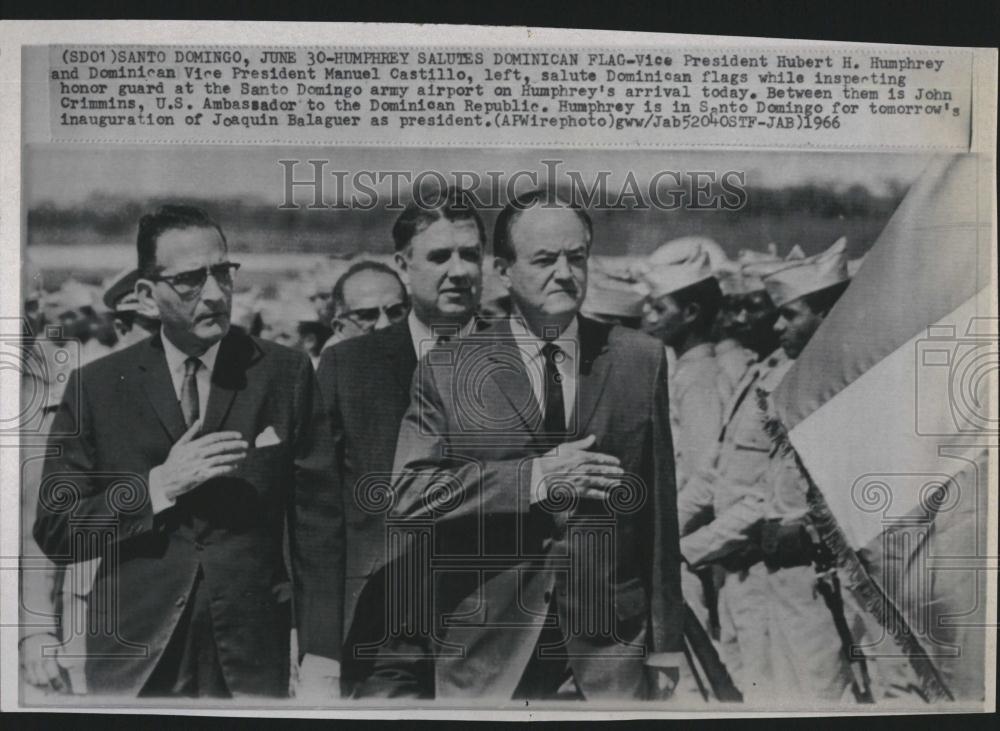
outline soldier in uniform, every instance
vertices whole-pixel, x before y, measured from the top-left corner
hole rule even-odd
[[[745,345],[737,335],[738,326],[737,321],[747,310],[745,303],[748,285],[741,271],[719,273],[717,276],[723,297],[715,325],[718,339],[715,344],[716,360],[725,379],[724,384],[728,387],[727,400],[731,397],[733,392],[751,366],[758,361],[759,357],[755,351]]]
[[[719,602],[722,656],[747,700],[764,702],[778,692],[785,696],[832,701],[839,701],[850,682],[850,673],[841,653],[842,641],[826,603],[817,588],[817,576],[812,564],[817,552],[806,518],[805,486],[792,457],[776,449],[764,429],[764,416],[759,405],[759,395],[772,392],[848,284],[843,241],[816,257],[779,264],[762,278],[781,315],[775,326],[782,348],[748,371],[729,406],[716,468],[698,476],[678,498],[682,554],[692,569],[712,564],[724,569]]]
[[[626,276],[607,272],[596,267],[591,273],[587,291],[581,310],[582,314],[598,321],[610,324],[617,324],[634,329],[639,329],[643,312],[643,296],[637,282]]]
[[[643,314],[642,330],[661,340],[676,359],[669,371],[671,427],[674,439],[678,492],[682,491],[691,475],[709,467],[713,461],[725,403],[724,379],[717,364],[711,334],[721,298],[718,282],[713,274],[708,254],[698,246],[689,246],[682,241],[673,251],[673,260],[668,260],[667,244],[657,251],[659,262],[642,276],[647,293]]]
[[[713,275],[709,255],[697,245],[691,246],[680,239],[670,262],[668,244],[656,251],[658,264],[649,269],[642,279],[648,291],[642,326],[646,332],[659,338],[677,358],[668,368],[669,408],[674,445],[678,496],[682,494],[691,478],[712,465],[715,457],[727,389],[726,379],[717,365],[711,334],[721,297],[718,281]],[[694,573],[685,569],[681,574],[682,590],[686,601],[703,627],[710,630],[714,605],[711,572]]]
[[[720,367],[732,386],[731,396],[751,366],[778,349],[777,337],[772,328],[777,319],[777,312],[766,292],[761,275],[775,268],[782,260],[776,256],[761,254],[752,255],[742,251],[733,270],[719,272],[718,277],[723,298],[717,321],[719,340],[716,344],[716,356]]]
[[[854,680],[852,669],[843,652],[845,638],[839,633],[829,603],[832,599],[829,578],[818,576],[814,563],[824,561],[824,551],[808,518],[809,507],[806,498],[808,485],[791,452],[775,448],[769,465],[768,478],[771,488],[765,508],[760,541],[767,578],[768,597],[767,604],[768,652],[774,686],[794,697],[839,702]],[[772,273],[763,280],[780,316],[775,326],[787,357],[796,359],[849,284],[845,238],[840,239],[824,253]],[[855,686],[855,694],[868,691]]]
[[[773,390],[792,363],[780,350],[750,368],[736,388],[725,415],[725,425],[719,439],[719,452],[715,466],[694,476],[678,500],[682,553],[690,569],[698,570],[713,565],[717,585],[720,655],[745,698],[752,701],[761,689],[758,679],[768,674],[763,632],[766,589],[760,569],[753,566],[759,559],[758,553],[745,547],[747,525],[759,521],[767,489],[765,478],[768,466],[771,442],[763,427],[763,416],[757,404],[755,389]]]
[[[139,277],[138,270],[132,269],[119,273],[110,283],[103,296],[104,305],[113,313],[113,322],[117,339],[114,350],[121,350],[159,331],[160,324],[155,312],[147,310],[133,290]]]
[[[99,561],[95,560],[61,567],[49,562],[41,565],[38,547],[32,544],[26,553],[31,556],[36,569],[25,574],[23,585],[26,607],[32,614],[49,616],[51,624],[34,622],[24,630],[21,650],[25,677],[31,685],[57,691],[71,691],[76,694],[87,693],[82,661],[86,658],[85,636],[76,629],[86,615],[88,598]],[[155,314],[142,308],[134,291],[139,272],[133,269],[121,272],[112,279],[102,298],[104,304],[112,314],[117,339],[114,349],[120,350],[156,332],[160,326]],[[53,379],[44,385],[49,401],[44,411],[44,428],[40,432],[46,432],[62,396],[61,381]],[[25,485],[32,491],[37,490],[42,465],[40,460],[25,460]],[[35,494],[23,502],[32,509],[26,519],[25,536],[29,536],[34,517]],[[25,378],[32,379],[48,372],[44,369],[26,369]],[[45,654],[45,648],[59,646],[57,659]],[[43,339],[35,342],[39,348],[51,348],[53,342]],[[69,306],[64,299],[59,307],[63,321]],[[90,307],[81,298],[78,307]]]

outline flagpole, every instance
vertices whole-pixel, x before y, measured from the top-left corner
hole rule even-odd
[[[808,486],[807,497],[811,518],[823,544],[836,556],[838,565],[846,571],[850,579],[850,588],[860,601],[864,609],[875,617],[904,653],[921,683],[925,700],[932,702],[940,700],[954,701],[954,696],[944,680],[938,668],[926,651],[897,605],[871,576],[858,554],[852,549],[820,490],[814,482],[790,441],[786,429],[774,412],[771,400],[766,392],[757,388],[757,399],[764,417],[764,427],[779,452],[791,455]]]

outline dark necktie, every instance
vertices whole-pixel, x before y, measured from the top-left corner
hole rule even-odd
[[[562,384],[562,377],[558,370],[556,360],[565,357],[560,348],[552,342],[545,344],[541,350],[545,363],[544,406],[544,432],[549,435],[565,435],[566,431],[565,409]]]
[[[185,360],[185,369],[180,398],[181,410],[187,427],[191,426],[200,416],[199,395],[196,375],[202,362],[197,358],[190,357]]]

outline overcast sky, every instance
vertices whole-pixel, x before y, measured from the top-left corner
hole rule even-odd
[[[745,171],[748,187],[776,187],[813,182],[838,188],[860,183],[876,194],[885,192],[889,180],[909,185],[929,159],[923,155],[714,151],[702,152],[646,151],[549,151],[387,148],[212,146],[93,146],[29,145],[25,151],[25,203],[30,207],[46,200],[61,205],[77,204],[96,192],[133,197],[194,196],[246,196],[281,203],[284,193],[284,169],[277,160],[328,160],[325,171],[346,170],[349,176],[360,170],[421,172],[432,169],[451,176],[457,171],[472,171],[484,176],[486,170],[502,171],[507,175],[516,170],[545,171],[542,160],[561,160],[560,172],[575,170],[588,182],[601,170],[610,170],[609,187],[615,190],[630,169],[641,183],[659,171]],[[297,168],[300,178],[311,174],[311,170],[305,163]]]

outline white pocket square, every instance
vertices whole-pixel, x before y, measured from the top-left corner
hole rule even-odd
[[[256,437],[254,445],[257,448],[272,446],[281,443],[281,441],[273,427],[274,426],[269,426]]]

